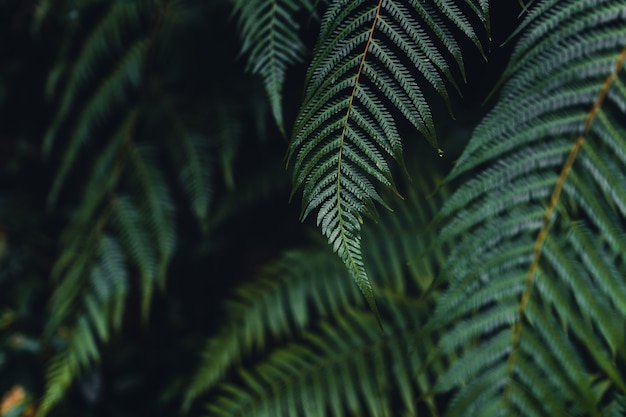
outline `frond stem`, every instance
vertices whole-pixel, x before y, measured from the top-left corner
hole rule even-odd
[[[359,82],[373,36],[381,12],[383,0],[379,0],[376,11],[364,50],[356,75],[351,94],[350,94],[343,126],[341,133],[338,155],[337,168],[336,194],[339,226],[341,236],[340,238],[350,265],[350,271],[358,271],[359,267],[354,260],[349,248],[346,243],[345,228],[342,215],[341,196],[341,171],[342,157],[345,140],[353,102],[355,97]],[[375,314],[382,330],[382,325],[378,311],[375,302],[366,297],[370,307]]]

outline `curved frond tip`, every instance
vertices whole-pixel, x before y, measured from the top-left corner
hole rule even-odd
[[[288,66],[301,61],[306,49],[298,34],[299,27],[296,16],[300,11],[313,9],[312,0],[236,0],[234,6],[234,12],[239,15],[240,30],[243,43],[241,52],[248,55],[248,70],[255,74],[260,74],[263,78],[274,118],[281,131],[286,137],[283,118],[282,99],[283,87]]]

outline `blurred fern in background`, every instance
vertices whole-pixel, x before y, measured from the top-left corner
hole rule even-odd
[[[0,416],[202,416],[626,416],[626,2],[622,0],[536,0],[531,2],[346,0],[140,0],[22,1],[0,0]]]

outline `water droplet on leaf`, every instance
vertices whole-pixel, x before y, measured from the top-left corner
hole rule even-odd
[[[444,153],[444,151],[443,150],[438,148],[437,150],[438,154],[439,157],[443,157]]]

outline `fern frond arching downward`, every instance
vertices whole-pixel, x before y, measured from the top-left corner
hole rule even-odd
[[[333,248],[343,260],[374,312],[376,307],[371,285],[362,261],[360,235],[363,216],[378,219],[376,202],[386,206],[375,187],[377,183],[394,190],[391,170],[386,157],[391,157],[402,165],[402,148],[395,115],[401,115],[436,148],[437,142],[431,110],[424,91],[428,88],[433,89],[448,103],[448,97],[444,79],[453,80],[446,55],[463,67],[457,42],[445,25],[456,26],[476,43],[480,44],[467,18],[456,5],[446,1],[437,1],[435,6],[415,0],[408,3],[379,0],[371,4],[361,0],[332,2],[324,16],[320,36],[308,74],[305,97],[294,128],[294,135],[289,147],[289,159],[293,161],[294,190],[303,186],[303,217],[317,209],[317,223]],[[429,30],[443,46],[439,50],[428,36]]]
[[[239,14],[241,36],[243,40],[242,53],[248,54],[248,68],[252,73],[259,74],[263,77],[266,91],[269,98],[274,118],[281,132],[285,135],[282,104],[282,93],[287,67],[293,63],[301,61],[305,51],[305,47],[298,34],[299,27],[296,16],[302,10],[312,11],[313,5],[311,0],[236,0],[234,7],[234,12]]]

